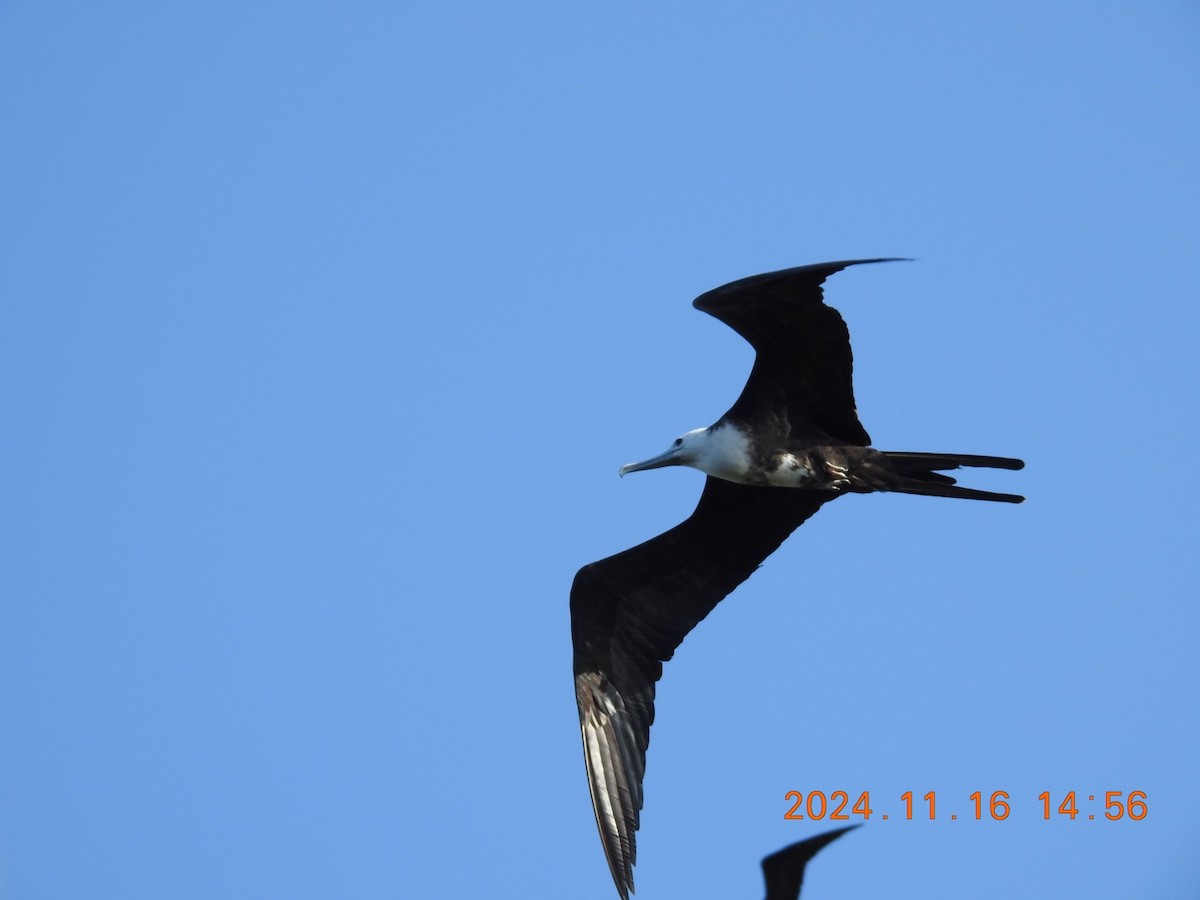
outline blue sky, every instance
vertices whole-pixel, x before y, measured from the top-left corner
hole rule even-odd
[[[567,591],[576,568],[667,529],[692,510],[703,477],[675,469],[617,480],[618,465],[659,452],[678,432],[714,421],[741,390],[752,352],[735,334],[688,305],[701,291],[754,272],[831,259],[900,254],[917,260],[837,274],[827,293],[852,328],[860,415],[880,448],[1019,455],[1023,473],[972,473],[969,484],[1028,495],[1022,507],[899,496],[850,497],[824,508],[686,640],[660,684],[636,874],[639,897],[761,897],[759,858],[832,823],[784,822],[786,791],[869,792],[879,816],[823,851],[811,868],[804,897],[1192,897],[1199,882],[1195,446],[1200,105],[1200,14],[1192,3],[634,4],[215,4],[7,4],[0,13],[0,409],[4,564],[0,575],[0,886],[7,897],[615,897],[588,804],[571,681]],[[1146,819],[1107,822],[1084,794],[1146,791]],[[937,821],[898,821],[905,790],[937,792]],[[1037,794],[1072,790],[1084,815],[1043,822]],[[973,822],[968,795],[1009,792],[1008,820]]]

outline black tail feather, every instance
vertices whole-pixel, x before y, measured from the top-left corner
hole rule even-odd
[[[1021,459],[980,455],[910,452],[885,451],[885,455],[891,460],[901,463],[912,463],[921,470],[947,470],[962,467],[976,467],[1020,470],[1025,466]]]
[[[1018,470],[1024,467],[1024,462],[1013,458],[960,454],[902,452],[884,451],[883,455],[887,461],[886,472],[880,471],[884,466],[871,466],[880,480],[873,485],[875,489],[922,495],[1014,503],[1024,502],[1024,497],[1012,494],[986,491],[958,486],[955,479],[938,472],[963,467],[979,467]]]
[[[924,482],[915,479],[911,479],[891,485],[886,489],[897,492],[921,495],[1015,503],[1020,503],[1024,501],[1024,496],[996,492],[992,492],[952,485]]]

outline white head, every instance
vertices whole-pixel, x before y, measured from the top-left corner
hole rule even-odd
[[[746,453],[746,441],[737,429],[726,425],[720,425],[710,428],[700,428],[694,429],[675,439],[665,452],[646,460],[622,466],[618,473],[623,477],[626,473],[676,465],[686,465],[716,476],[734,480],[748,469],[748,457]]]

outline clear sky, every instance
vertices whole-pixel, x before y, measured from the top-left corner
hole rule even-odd
[[[14,898],[502,897],[614,899],[585,785],[571,674],[567,591],[576,568],[661,532],[692,510],[703,476],[678,468],[617,479],[616,470],[725,412],[750,369],[750,347],[689,303],[707,288],[760,271],[833,259],[897,254],[918,260],[842,272],[827,287],[853,331],[859,412],[879,448],[1022,456],[1025,472],[971,472],[969,485],[1028,495],[1021,507],[895,495],[846,498],[824,508],[685,641],[660,684],[636,874],[639,898],[761,898],[760,857],[833,823],[784,820],[787,791],[868,792],[877,815],[815,859],[804,897],[1193,897],[1200,882],[1200,723],[1197,718],[1197,252],[1200,248],[1200,10],[1193,2],[983,3],[5,3],[0,11],[0,546],[0,894]],[[1147,794],[1145,820],[1104,820],[1104,791]],[[1009,792],[1008,819],[974,821],[970,793]],[[1081,815],[1043,821],[1038,794],[1074,791]],[[917,797],[916,819],[904,821],[901,793]]]

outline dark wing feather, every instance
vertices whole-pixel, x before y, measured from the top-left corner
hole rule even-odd
[[[636,856],[634,835],[639,825],[645,757],[654,710],[655,684],[662,674],[662,667],[692,628],[769,556],[789,534],[834,495],[830,493],[746,486],[709,477],[696,509],[686,521],[652,540],[580,569],[570,590],[575,682],[590,791],[604,849],[619,893],[624,899],[633,886],[632,871]]]
[[[882,258],[813,264],[745,278],[707,292],[696,299],[693,306],[716,317],[742,335],[756,350],[756,360],[744,390],[726,416],[737,421],[754,423],[760,428],[782,409],[787,409],[789,432],[785,437],[820,440],[825,436],[860,446],[870,445],[870,438],[858,419],[852,385],[852,356],[848,330],[839,312],[823,303],[822,283],[829,276],[851,265],[894,260]]]
[[[849,830],[860,826],[852,825],[825,832],[788,846],[762,859],[762,865],[766,886],[766,900],[798,900],[807,863],[822,848]]]

